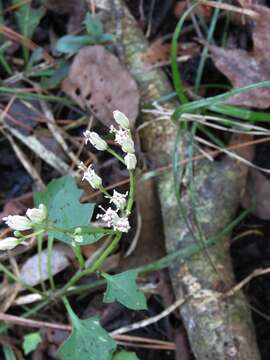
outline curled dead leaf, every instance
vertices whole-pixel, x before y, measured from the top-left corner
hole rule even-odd
[[[267,7],[259,5],[254,5],[249,8],[259,14],[257,15],[259,16],[253,19],[254,24],[252,30],[253,50],[249,52],[241,49],[229,49],[213,46],[209,46],[212,58],[216,66],[230,81],[234,88],[242,87],[254,83],[269,80],[270,76],[270,9]],[[249,107],[254,107],[263,109],[270,107],[270,87],[265,87],[234,96],[227,100],[227,103],[234,105]]]
[[[81,108],[90,110],[104,125],[109,126],[115,123],[112,115],[113,111],[117,109],[124,113],[130,120],[133,125],[138,114],[139,104],[139,94],[137,85],[129,73],[120,63],[117,58],[102,46],[97,45],[83,48],[79,52],[75,57],[68,76],[64,81],[62,87],[63,91],[73,99]]]

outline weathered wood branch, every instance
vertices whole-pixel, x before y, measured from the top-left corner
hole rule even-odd
[[[224,290],[224,283],[228,288],[234,284],[234,278],[231,263],[228,238],[224,239],[208,249],[209,256],[216,269],[212,266],[204,252],[198,253],[188,260],[179,262],[175,261],[171,266],[170,270],[176,298],[191,294],[191,300],[182,306],[180,311],[186,328],[193,353],[198,360],[214,359],[221,360],[255,360],[260,359],[250,313],[243,293],[239,291],[233,298],[223,299],[218,295]],[[245,176],[242,166],[235,161],[225,157],[222,161],[212,163],[207,160],[198,161],[193,164],[194,185],[196,190],[195,199],[191,199],[190,191],[186,190],[182,195],[182,203],[185,209],[191,227],[195,229],[194,212],[206,238],[218,233],[233,219],[239,203],[240,196],[245,180]],[[142,60],[141,56],[148,46],[144,36],[126,7],[121,0],[113,0],[114,5],[120,10],[122,26],[123,56],[125,62],[140,87],[142,102],[146,103],[155,100],[171,92],[172,88],[165,74],[159,70],[147,70]],[[166,170],[156,180],[163,218],[166,245],[168,252],[172,252],[180,248],[184,248],[196,242],[197,230],[191,232],[179,210],[174,192],[173,170]],[[156,166],[171,164],[171,160],[177,129],[171,121],[155,121],[155,115],[142,113],[140,118],[146,125],[141,133],[141,137],[144,148],[152,162]],[[192,136],[186,131],[179,143],[179,150],[181,154],[186,154]],[[109,31],[113,32],[114,25],[110,16],[107,25]],[[109,7],[112,1],[103,0],[102,4]]]

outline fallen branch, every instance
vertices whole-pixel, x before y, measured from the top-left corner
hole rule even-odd
[[[224,287],[231,288],[234,282],[234,278],[231,263],[228,238],[225,238],[207,250],[195,255],[190,258],[180,262],[175,261],[171,266],[170,271],[176,298],[182,298],[193,294],[194,288],[199,290],[199,295],[182,305],[180,310],[194,355],[198,360],[219,359],[258,360],[260,358],[250,314],[243,292],[239,291],[232,297],[221,298]],[[222,161],[216,162],[205,160],[194,162],[192,168],[193,176],[188,178],[189,182],[179,204],[173,191],[181,185],[174,183],[174,174],[172,168],[160,174],[156,181],[163,218],[163,224],[167,249],[170,253],[197,243],[199,238],[206,239],[219,233],[233,218],[238,207],[241,191],[244,187],[247,167],[225,156]],[[122,21],[122,37],[124,53],[124,60],[139,85],[142,97],[142,104],[152,102],[173,91],[164,73],[157,69],[148,70],[142,60],[142,56],[148,47],[147,41],[123,2],[119,0],[114,0],[114,6],[120,7],[123,14]],[[141,134],[143,149],[148,155],[153,164],[161,167],[170,165],[175,146],[176,136],[178,127],[169,121],[155,121],[155,114],[141,114],[142,122],[150,124],[142,129]],[[180,159],[190,153],[190,147],[193,141],[192,136],[188,131],[184,131],[181,136],[177,148]],[[113,32],[115,27],[108,12],[107,30]],[[179,209],[179,205],[184,209],[185,217]],[[165,104],[172,108],[176,104]],[[189,189],[189,185],[193,187],[193,193]]]

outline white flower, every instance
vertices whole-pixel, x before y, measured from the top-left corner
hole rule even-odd
[[[110,198],[110,203],[112,203],[116,206],[117,210],[123,210],[125,208],[126,204],[126,198],[128,194],[128,192],[127,192],[124,194],[120,193],[115,190],[113,192],[113,196],[111,197],[107,196],[105,197]]]
[[[82,179],[83,180],[87,180],[94,190],[95,189],[100,189],[100,188],[102,185],[102,179],[97,175],[92,167],[92,165],[91,164],[88,168],[81,162],[79,166],[79,169],[84,171],[84,173]]]
[[[117,221],[113,223],[113,226],[114,230],[118,230],[118,231],[126,233],[130,230],[130,226],[129,221],[127,217],[122,217],[117,220]]]
[[[10,215],[8,216],[3,218],[3,220],[11,229],[21,231],[28,230],[32,228],[32,224],[30,220],[25,216],[15,215]]]
[[[117,211],[114,210],[110,207],[106,210],[99,206],[103,211],[104,212],[103,214],[99,214],[97,215],[97,219],[101,218],[106,224],[110,227],[116,222],[119,220],[119,214],[118,216]]]
[[[130,128],[130,124],[129,120],[123,113],[118,110],[114,110],[113,113],[114,118],[118,125],[120,125],[121,128],[129,129]]]
[[[43,222],[47,217],[47,209],[45,205],[44,204],[40,204],[38,208],[28,209],[26,212],[26,216],[31,220],[32,224],[38,224]]]
[[[13,237],[8,237],[2,240],[0,240],[0,250],[10,250],[14,248],[18,245],[19,242],[17,238]]]
[[[83,134],[85,137],[85,143],[86,145],[88,141],[98,150],[103,151],[107,149],[108,147],[107,143],[95,132],[91,132],[88,130],[86,130]]]
[[[121,129],[117,130],[112,126],[111,125],[110,130],[111,133],[115,133],[115,142],[119,144],[122,148],[123,151],[127,153],[133,153],[135,152],[134,143],[131,137],[130,131],[127,129]]]
[[[120,216],[116,213],[118,212],[114,210],[110,207],[106,210],[104,210],[100,205],[99,207],[103,210],[104,214],[98,214],[96,219],[101,218],[109,227],[113,226],[113,229],[122,232],[128,232],[130,228],[130,225],[127,217],[118,217]]]
[[[124,160],[128,170],[134,170],[136,168],[137,160],[135,154],[128,153],[124,158]]]

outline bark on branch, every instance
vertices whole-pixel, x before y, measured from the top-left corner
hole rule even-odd
[[[233,298],[222,299],[219,295],[224,290],[223,285],[231,286],[235,283],[230,259],[228,238],[225,238],[208,249],[211,260],[215,265],[215,271],[204,251],[183,262],[174,261],[170,270],[176,298],[191,294],[191,300],[182,306],[180,311],[186,328],[193,353],[198,360],[214,359],[221,360],[255,360],[260,359],[250,313],[243,293],[239,290]],[[163,218],[166,246],[169,253],[196,243],[198,232],[195,228],[195,221],[200,223],[205,238],[215,235],[223,229],[233,218],[239,203],[239,199],[245,179],[244,170],[240,164],[226,157],[221,162],[198,161],[193,164],[193,175],[196,192],[195,200],[187,189],[182,195],[182,203],[193,231],[191,232],[179,210],[174,192],[173,174],[172,170],[168,170],[160,175],[156,180]],[[123,50],[123,58],[131,73],[140,87],[142,102],[149,103],[173,91],[165,74],[160,70],[147,70],[142,60],[141,56],[148,46],[147,41],[123,2],[119,0],[113,0],[114,5],[121,15]],[[141,137],[144,149],[156,166],[170,165],[177,129],[171,121],[155,121],[154,115],[142,113],[140,118],[146,125],[141,133]],[[186,154],[191,140],[191,135],[186,131],[180,141],[179,148],[180,154]],[[114,33],[115,25],[109,15],[109,19],[107,23],[108,30]],[[103,6],[110,8],[111,0],[102,0]],[[194,210],[196,214],[196,221],[194,219]]]

